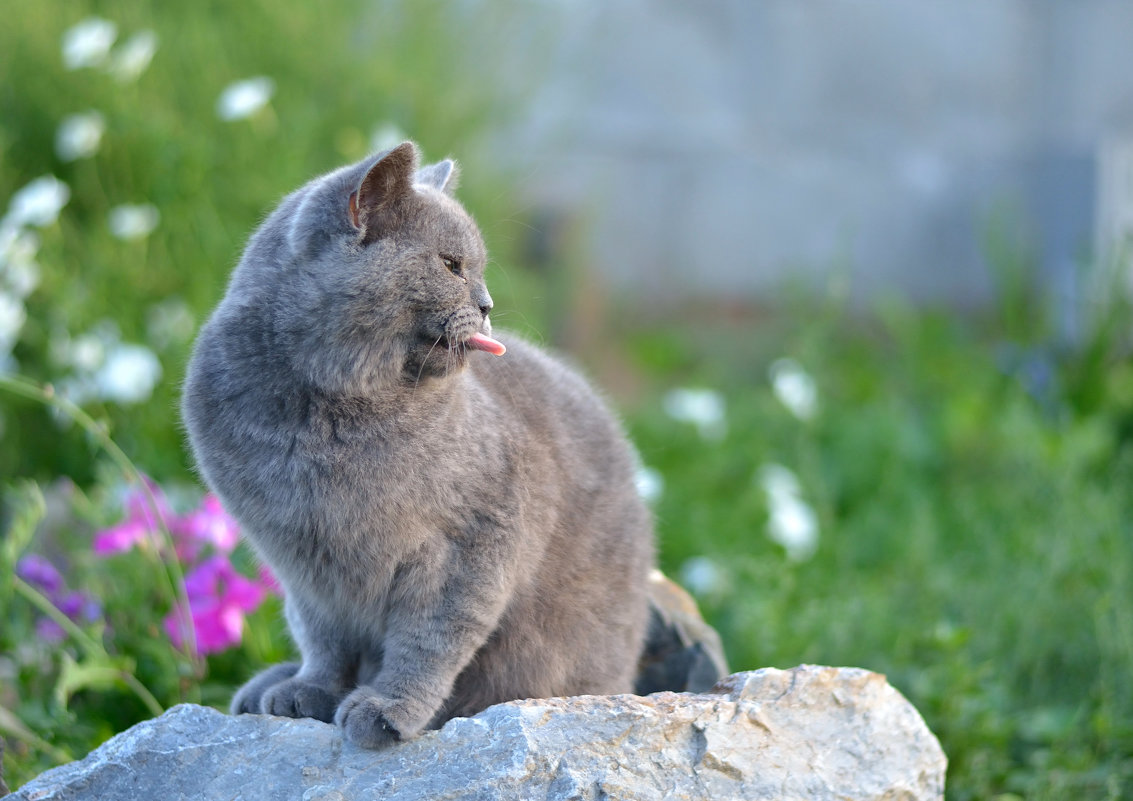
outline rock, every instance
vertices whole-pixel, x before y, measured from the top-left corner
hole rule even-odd
[[[336,728],[321,722],[254,715],[232,717],[202,706],[180,705],[111,739],[84,759],[44,773],[11,796],[22,801],[164,798],[331,801],[359,798],[408,799],[802,799],[911,801],[942,798],[946,760],[938,743],[915,710],[881,675],[859,669],[803,666],[790,670],[767,669],[728,676],[707,694],[660,693],[650,696],[593,696],[517,701],[494,706],[471,718],[455,718],[441,729],[377,753],[346,744]]]

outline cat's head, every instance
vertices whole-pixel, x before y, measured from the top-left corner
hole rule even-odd
[[[450,159],[419,169],[417,147],[407,142],[377,157],[327,175],[285,201],[248,248],[274,254],[283,284],[277,297],[276,327],[286,339],[293,364],[315,383],[334,390],[361,391],[391,382],[414,383],[460,370],[473,349],[501,355],[504,346],[491,338],[488,314],[493,304],[484,282],[486,251],[476,224],[452,195],[457,167]]]

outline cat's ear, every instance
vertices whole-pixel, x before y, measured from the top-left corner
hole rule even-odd
[[[391,150],[370,168],[349,200],[348,208],[351,221],[356,228],[369,234],[380,213],[397,199],[412,192],[412,186],[419,159],[417,148],[412,142],[406,142]]]
[[[427,186],[446,193],[452,195],[455,189],[459,175],[459,168],[450,158],[434,164],[423,167],[416,172],[414,184]]]

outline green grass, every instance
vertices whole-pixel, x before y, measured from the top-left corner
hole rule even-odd
[[[576,355],[613,394],[645,462],[665,479],[656,509],[661,565],[676,577],[693,556],[712,559],[720,578],[699,596],[706,615],[721,631],[734,669],[814,663],[856,665],[882,672],[920,709],[950,757],[948,794],[951,799],[1133,797],[1133,504],[1133,370],[1126,339],[1133,317],[1121,311],[1074,346],[1054,346],[1045,314],[1028,296],[1025,263],[993,247],[989,254],[1011,274],[995,312],[961,315],[888,303],[857,313],[824,298],[782,299],[770,313],[685,310],[663,326],[630,311],[589,339],[609,346]],[[38,232],[41,285],[26,300],[27,320],[14,351],[21,371],[38,382],[59,382],[70,369],[52,357],[55,341],[112,320],[125,340],[152,346],[165,370],[151,400],[134,406],[94,401],[83,407],[139,467],[173,488],[193,482],[174,409],[190,339],[157,340],[148,323],[156,303],[183,302],[198,325],[218,298],[246,236],[276,199],[313,175],[365,154],[371,128],[392,122],[420,142],[431,158],[452,154],[466,162],[461,196],[481,224],[495,261],[489,276],[500,323],[548,339],[572,326],[563,307],[608,308],[576,288],[593,285],[568,264],[552,277],[527,270],[519,259],[529,223],[517,200],[517,177],[478,156],[484,134],[508,115],[522,113],[523,80],[490,81],[463,66],[485,35],[510,31],[509,4],[487,4],[480,17],[452,19],[452,6],[438,2],[342,3],[332,9],[299,3],[194,4],[17,2],[0,32],[0,203],[38,175],[53,174],[70,184],[73,196],[57,224]],[[129,670],[164,706],[187,699],[223,706],[237,681],[287,650],[275,602],[256,612],[242,646],[196,663],[170,649],[159,624],[171,601],[159,563],[139,552],[99,561],[89,553],[91,531],[115,521],[122,474],[99,447],[101,435],[54,416],[41,404],[0,391],[0,482],[73,480],[78,488],[49,491],[51,513],[27,545],[6,516],[1,567],[29,548],[59,558],[72,582],[104,599],[106,620],[85,630],[106,652],[84,652],[76,640],[45,648],[34,635],[36,608],[0,575],[0,706],[19,718],[20,732],[1,716],[8,783],[18,786],[66,754],[76,757],[150,713],[139,695],[97,669]],[[135,83],[120,84],[99,70],[65,71],[58,50],[63,30],[92,13],[117,22],[121,38],[151,27],[161,42],[151,67]],[[767,536],[768,502],[756,476],[767,462],[792,469],[820,528],[814,556],[794,562]],[[664,412],[665,391],[679,386],[711,388],[725,399],[727,434],[709,439]],[[773,394],[767,368],[782,355],[795,358],[816,381],[820,411],[805,423],[790,414]],[[108,120],[102,147],[92,158],[64,164],[52,150],[56,126],[65,115],[93,108]],[[270,106],[250,119],[223,123],[213,111],[219,92],[232,81],[263,74],[277,84]],[[143,241],[121,242],[109,234],[105,215],[116,203],[155,203],[162,223]],[[539,71],[537,43],[529,46],[532,79]]]
[[[677,338],[669,331],[638,335],[638,351],[666,354],[653,371],[654,386],[674,383],[717,387],[727,400],[729,433],[722,441],[707,441],[667,419],[651,391],[629,421],[646,462],[664,473],[666,490],[657,506],[663,566],[674,574],[693,555],[708,555],[721,568],[721,591],[701,595],[707,616],[720,628],[734,669],[812,663],[861,666],[884,673],[918,707],[950,756],[949,798],[1123,798],[1133,792],[1133,549],[1131,545],[1133,458],[1128,439],[1130,363],[1116,347],[1099,360],[1101,394],[1089,410],[1074,406],[1082,362],[1078,350],[1049,358],[1054,380],[1036,397],[1018,376],[1004,371],[994,324],[974,334],[975,319],[892,307],[875,324],[811,305],[793,320],[746,330],[707,326]],[[765,461],[792,467],[820,521],[820,540],[814,558],[795,564],[765,534],[768,509],[755,473]],[[818,385],[821,412],[807,423],[796,419],[775,399],[765,372],[773,357],[790,354],[808,368]]]
[[[43,381],[57,381],[65,370],[52,363],[52,345],[63,331],[78,336],[110,317],[127,341],[146,342],[151,309],[162,300],[186,302],[199,324],[222,293],[229,272],[251,230],[284,194],[319,174],[369,154],[371,132],[388,123],[412,136],[431,160],[458,154],[469,177],[461,197],[483,225],[494,259],[494,293],[500,306],[514,308],[513,297],[530,294],[531,280],[520,271],[500,270],[525,237],[525,225],[507,189],[507,173],[476,160],[488,120],[498,122],[520,109],[508,94],[486,91],[479,77],[465,68],[470,35],[488,30],[504,36],[508,23],[488,6],[478,18],[453,20],[444,2],[337,3],[334,9],[302,3],[189,4],[29,2],[19,1],[0,30],[0,212],[13,192],[43,174],[53,174],[70,185],[73,195],[58,224],[40,232],[42,285],[27,301],[27,322],[15,351],[23,372]],[[143,409],[96,408],[129,453],[154,474],[187,476],[179,430],[169,424],[190,343],[180,338],[159,351],[166,372],[153,401]],[[64,436],[38,406],[4,403],[6,447],[0,453],[0,476],[29,475],[44,480],[63,473],[85,483],[92,479],[91,452],[81,438]],[[94,14],[117,23],[120,42],[141,30],[154,29],[160,42],[151,65],[136,82],[120,83],[100,68],[66,71],[59,50],[64,30]],[[63,163],[54,152],[55,130],[65,116],[93,109],[105,115],[106,130],[100,150],[91,158]],[[249,119],[222,121],[215,112],[218,95],[232,82],[260,75],[270,76],[277,88],[269,106]],[[152,235],[139,243],[116,240],[107,227],[108,210],[119,203],[156,204],[162,220]]]

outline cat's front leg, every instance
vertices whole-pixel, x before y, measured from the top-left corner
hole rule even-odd
[[[335,719],[349,741],[366,748],[381,748],[419,734],[436,716],[452,690],[455,679],[489,638],[506,606],[508,580],[502,558],[493,558],[488,547],[474,558],[453,558],[446,566],[417,566],[403,569],[391,603],[383,645],[381,669],[352,692],[340,704]]]
[[[338,627],[320,616],[293,594],[287,597],[285,612],[289,625],[303,658],[301,665],[288,664],[276,667],[296,667],[290,673],[268,686],[266,679],[259,700],[259,713],[298,718],[308,717],[332,723],[339,704],[356,682],[358,661],[357,650],[350,647]]]

